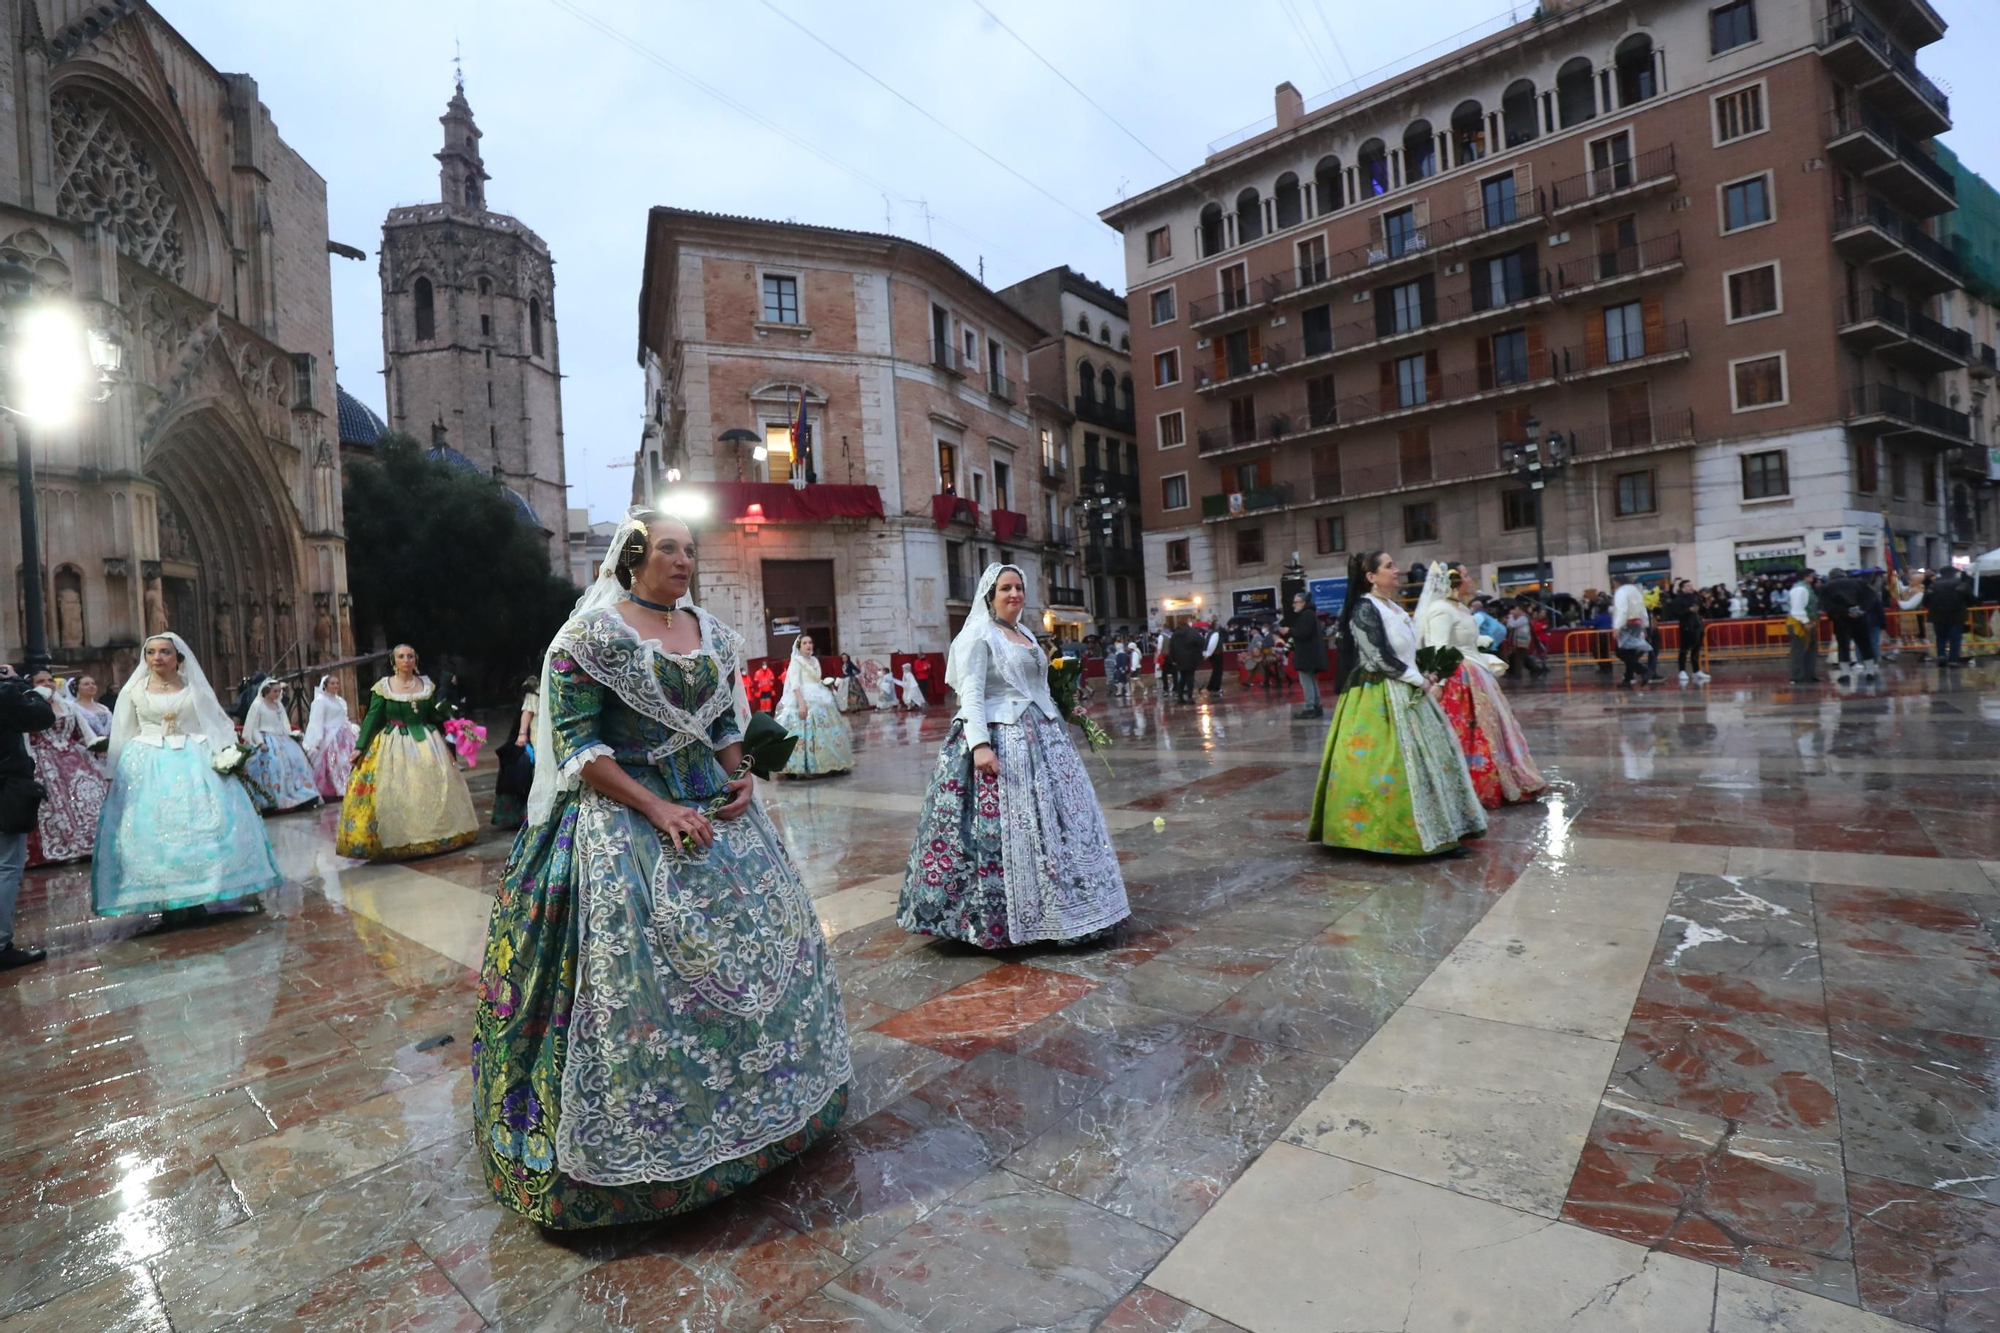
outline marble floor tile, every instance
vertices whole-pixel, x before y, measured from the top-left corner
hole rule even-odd
[[[1598,1105],[1614,1048],[1604,1041],[1424,1009],[1413,1002],[1399,1010],[1283,1133],[1287,1142],[1552,1218],[1558,1213]]]
[[[1909,1325],[1847,1305],[1726,1270],[1719,1273],[1713,1333],[1908,1333]]]
[[[1561,1214],[1564,1219],[1639,1244],[1858,1305],[1840,1142],[1835,1136],[1746,1126],[1733,1121],[1648,1104],[1614,1095],[1606,1098],[1594,1123]]]
[[[1088,1329],[1115,1307],[1168,1248],[1167,1237],[1004,1171],[984,1175],[915,1226],[824,1288],[827,1301],[867,1314],[881,1325],[945,1333],[1001,1333],[1022,1328]]]
[[[399,1333],[478,1333],[487,1323],[416,1243],[407,1241],[361,1260],[307,1289],[259,1306],[238,1320],[223,1326],[223,1333],[333,1333],[370,1328],[395,1329]]]
[[[1854,1171],[2000,1205],[2000,1040],[1916,1029],[1890,1029],[1838,1024],[1832,1037],[1841,1127],[1848,1165]]]
[[[1932,858],[1875,855],[1833,851],[1732,848],[1725,873],[1732,875],[1773,877],[1805,882],[1877,886],[1883,888],[1987,894],[2000,890],[1973,862]]]
[[[631,1228],[609,1228],[579,1232],[552,1232],[494,1203],[471,1207],[420,1236],[419,1245],[486,1321],[513,1326],[508,1322],[546,1297],[550,1291],[612,1259],[632,1244]]]
[[[83,1285],[76,1285],[43,1304],[0,1319],[0,1333],[174,1333],[149,1272],[135,1265]]]
[[[850,1081],[845,1123],[855,1124],[901,1099],[910,1092],[942,1074],[957,1068],[963,1062],[924,1046],[891,1037],[871,1028],[850,1032],[854,1078]]]
[[[1096,1333],[1244,1333],[1236,1326],[1176,1299],[1143,1283],[1133,1291],[1097,1325]]]
[[[1427,882],[1419,886],[1387,885],[1343,914],[1313,942],[1351,949],[1365,955],[1389,952],[1434,962],[1450,953],[1471,930],[1490,914],[1503,895],[1479,888]]]
[[[1647,930],[1657,929],[1680,878],[1680,871],[1637,868],[1613,871],[1600,868],[1537,861],[1529,866],[1491,909],[1491,916],[1500,919],[1554,918]]]
[[[1003,965],[1003,960],[965,946],[908,935],[892,922],[883,923],[881,931],[865,926],[851,933],[870,941],[882,941],[886,935],[902,946],[878,959],[865,953],[849,958],[836,953],[836,968],[844,999],[899,1011],[911,1009]]]
[[[469,968],[477,968],[482,964],[493,897],[488,893],[449,882],[404,865],[381,864],[348,871],[342,876],[342,890],[347,908]]]
[[[1558,920],[1513,919],[1484,921],[1472,931],[1415,992],[1411,1002],[1427,1008],[1613,1041],[1621,1038],[1653,950],[1652,933],[1627,927]]]
[[[1006,1161],[1010,1171],[1172,1236],[1185,1233],[1339,1068],[1338,1060],[1195,1027],[1152,1053]]]
[[[1643,1102],[1771,1127],[1830,1134],[1839,1133],[1834,1091],[1834,1061],[1825,1028],[1739,1015],[1722,1024],[1705,1012],[1658,1004],[1642,997],[1635,1006],[1611,1073],[1610,1090]]]
[[[217,1157],[251,1212],[262,1212],[275,1201],[312,1194],[385,1165],[413,1151],[463,1134],[471,1116],[472,1084],[470,1069],[460,1069],[350,1106],[245,1145],[223,1150]]]
[[[1098,982],[1009,961],[876,1026],[878,1031],[964,1060],[972,1057],[1010,1036],[1037,1023],[1097,988]]]
[[[1726,848],[1694,842],[1674,843],[1662,848],[1653,840],[1598,836],[1572,836],[1545,851],[1541,859],[1554,864],[1611,871],[1636,870],[1721,874],[1726,868],[1728,857]]]
[[[1316,943],[1300,948],[1284,961],[1266,971],[1198,1021],[1207,1027],[1344,1060],[1360,1048],[1436,966],[1431,959],[1395,951]]]
[[[1034,1138],[1104,1086],[1101,1079],[1000,1049],[991,1049],[924,1084],[890,1109],[898,1119],[944,1131],[968,1133],[978,1141],[985,1159],[997,1161]]]
[[[1151,993],[1150,986],[1135,988],[1130,984],[1153,964],[1144,965],[1037,1023],[1000,1041],[999,1048],[1032,1058],[1038,1062],[1091,1078],[1107,1081],[1123,1073],[1158,1048],[1178,1038],[1189,1025],[1186,1016],[1134,1001],[1127,997],[1141,990]]]
[[[859,927],[895,917],[901,882],[900,877],[880,877],[816,898],[814,907],[826,937],[831,939]]]
[[[1855,961],[1926,966],[1941,962],[1980,967],[2000,962],[2000,947],[1989,934],[1983,899],[1962,894],[1844,885],[1821,885],[1814,892],[1821,942],[1826,951],[1842,950]]]
[[[1585,1333],[1706,1333],[1713,1304],[1714,1268],[1281,1142],[1264,1155],[1146,1279],[1149,1285],[1253,1333],[1327,1333],[1328,1329],[1401,1330],[1405,1333],[1544,1333],[1553,1326]]]
[[[2000,1207],[1860,1174],[1849,1169],[1849,1198],[1854,1220],[1854,1252],[1863,1308],[1921,1327],[1949,1333],[1969,1333],[2000,1328]]]

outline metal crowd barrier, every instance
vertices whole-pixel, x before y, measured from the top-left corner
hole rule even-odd
[[[1711,665],[1787,658],[1790,644],[1786,617],[1761,617],[1709,621],[1704,624],[1703,669],[1714,673]],[[1550,657],[1561,656],[1565,682],[1573,671],[1598,670],[1620,665],[1614,651],[1616,633],[1611,629],[1571,629],[1562,632]],[[1933,646],[1926,615],[1921,609],[1912,611],[1891,610],[1887,615],[1887,628],[1881,640],[1882,651],[1929,653]],[[2000,604],[1971,607],[1964,642],[1964,652],[2000,653]],[[1664,664],[1677,660],[1680,643],[1679,626],[1674,623],[1658,624],[1660,662]],[[1822,615],[1816,630],[1822,652],[1836,643],[1830,620]]]

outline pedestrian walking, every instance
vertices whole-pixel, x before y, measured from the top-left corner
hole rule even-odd
[[[9,665],[0,662],[0,971],[40,962],[46,957],[45,950],[19,947],[13,940],[15,910],[26,862],[29,835],[36,830],[43,789],[36,781],[34,763],[25,738],[30,734],[44,732],[54,726],[55,716],[50,700],[40,694]]]
[[[1301,718],[1317,718],[1325,715],[1317,676],[1329,667],[1326,644],[1316,608],[1305,592],[1300,592],[1293,595],[1291,614],[1283,626],[1293,668],[1297,671],[1303,693],[1303,706],[1293,714]],[[1358,589],[1352,595],[1362,595]]]
[[[1953,568],[1939,572],[1925,592],[1925,605],[1935,639],[1937,665],[1940,669],[1967,665],[1963,653],[1963,637],[1971,601],[1965,579]]]
[[[1678,634],[1678,677],[1680,685],[1709,683],[1711,676],[1702,669],[1702,653],[1705,635],[1705,625],[1701,608],[1703,595],[1697,593],[1690,579],[1677,580],[1675,589],[1663,603],[1663,612],[1676,623]]]
[[[1224,662],[1220,627],[1211,621],[1202,655],[1211,663],[1211,670],[1205,690],[1210,696],[1219,698],[1222,693]]]
[[[1819,591],[1822,604],[1834,631],[1836,646],[1835,680],[1841,684],[1849,683],[1851,663],[1862,678],[1877,678],[1879,674],[1868,630],[1868,616],[1881,610],[1880,598],[1864,579],[1835,570]]]
[[[1614,590],[1612,614],[1615,654],[1624,665],[1625,671],[1619,683],[1621,688],[1652,683],[1653,677],[1641,662],[1652,648],[1646,634],[1649,617],[1642,592],[1628,574],[1613,575]]]
[[[1790,679],[1793,684],[1817,683],[1817,628],[1820,606],[1816,589],[1817,575],[1808,568],[1786,593],[1787,616],[1786,627],[1790,635]]]

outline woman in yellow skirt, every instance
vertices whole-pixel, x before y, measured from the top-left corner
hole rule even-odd
[[[355,749],[360,756],[351,773],[341,809],[337,843],[339,855],[375,861],[403,860],[458,848],[474,841],[478,828],[469,793],[440,727],[452,713],[429,679],[418,674],[416,650],[404,643],[392,651],[393,674],[374,684]]]

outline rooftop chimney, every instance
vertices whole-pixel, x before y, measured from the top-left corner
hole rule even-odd
[[[1291,82],[1285,81],[1276,86],[1275,95],[1276,129],[1281,132],[1290,129],[1303,117],[1303,98]]]

